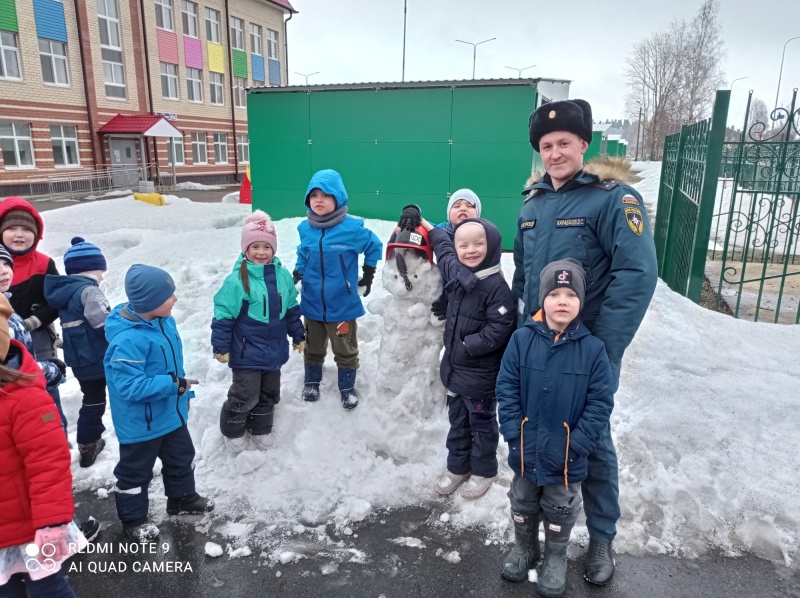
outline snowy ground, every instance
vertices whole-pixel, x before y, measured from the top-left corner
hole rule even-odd
[[[431,431],[424,451],[409,451],[404,426],[416,413],[394,421],[384,416],[391,397],[377,394],[371,381],[378,367],[378,350],[383,329],[382,317],[368,313],[359,323],[361,405],[351,413],[341,409],[332,359],[326,364],[320,402],[311,405],[300,400],[303,375],[302,357],[294,352],[283,370],[282,400],[276,411],[277,448],[266,453],[250,450],[235,456],[224,450],[217,420],[230,382],[229,369],[213,360],[209,343],[213,296],[232,266],[239,250],[240,228],[250,206],[235,204],[207,204],[167,195],[168,206],[156,207],[126,197],[45,212],[46,236],[39,249],[59,260],[76,234],[101,247],[110,263],[104,288],[112,304],[123,301],[123,278],[130,264],[142,262],[168,269],[177,283],[179,301],[174,312],[184,343],[187,374],[202,381],[191,409],[190,426],[197,450],[197,488],[218,501],[214,515],[197,526],[213,540],[234,550],[249,545],[274,562],[295,560],[310,552],[328,551],[350,559],[368,559],[341,542],[331,546],[319,529],[330,522],[347,537],[350,523],[368,517],[374,510],[435,501],[431,487],[445,466],[447,421],[444,399],[424,426]],[[659,284],[650,309],[626,357],[612,423],[620,460],[620,496],[622,512],[616,549],[632,554],[670,554],[692,558],[716,547],[731,554],[747,551],[794,566],[800,535],[800,440],[795,419],[800,405],[800,327],[743,322],[702,309]],[[486,530],[487,542],[509,540],[507,488],[512,474],[505,464],[506,446],[500,442],[501,479],[483,499],[471,502],[458,497],[444,502],[448,514],[440,523],[455,529],[477,525]],[[90,470],[77,468],[77,451],[72,455],[77,489],[95,490],[102,499],[113,485],[113,470],[118,452],[109,413],[105,415],[107,448]],[[293,268],[299,218],[278,221],[278,254],[289,269]],[[61,387],[73,442],[80,397],[74,378]],[[152,515],[157,522],[163,512],[163,488],[158,475],[151,486]],[[648,199],[655,199],[652,174],[661,171],[652,163],[646,179],[638,185]],[[385,241],[395,224],[369,219],[366,223]],[[370,300],[385,296],[379,271]],[[512,255],[503,255],[503,268],[509,281],[513,270]],[[585,527],[577,526],[574,537],[586,541]],[[397,538],[397,542],[412,545],[417,539]]]

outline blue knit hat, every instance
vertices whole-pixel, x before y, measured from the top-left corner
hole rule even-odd
[[[4,261],[8,263],[8,264],[13,270],[13,258],[6,247],[0,243],[0,261]]]
[[[170,275],[165,270],[152,266],[141,264],[133,264],[125,275],[125,291],[131,307],[139,314],[149,312],[156,309],[166,302],[174,293],[176,287]]]
[[[98,270],[107,271],[107,263],[99,248],[80,237],[74,237],[71,241],[71,246],[64,255],[64,262],[66,274],[69,275]]]

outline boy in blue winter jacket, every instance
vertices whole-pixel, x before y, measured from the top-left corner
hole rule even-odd
[[[99,287],[108,265],[99,248],[79,237],[74,237],[64,257],[66,276],[45,275],[44,294],[47,303],[59,312],[63,337],[64,358],[79,383],[83,396],[77,427],[77,440],[79,448],[81,468],[91,466],[106,444],[101,436],[105,429],[102,419],[106,406],[106,384],[103,360],[108,345],[105,335],[105,323],[110,307],[107,299]]]
[[[305,372],[303,399],[307,401],[318,401],[323,365],[330,340],[338,370],[338,384],[344,409],[354,409],[358,404],[359,397],[354,387],[359,364],[356,319],[365,313],[359,294],[359,288],[364,287],[363,296],[370,294],[377,263],[382,254],[382,244],[376,235],[364,226],[364,220],[347,215],[347,195],[341,176],[335,170],[321,170],[314,174],[307,188],[305,202],[308,209],[307,220],[299,224],[300,244],[297,249],[296,268],[293,273],[295,282],[302,280],[300,309],[305,321],[306,343],[304,350]],[[358,278],[358,255],[364,253],[363,276]]]
[[[135,264],[126,272],[125,289],[128,301],[113,308],[106,322],[106,334],[109,344],[104,361],[112,417],[119,442],[119,461],[114,471],[116,479],[115,496],[118,515],[127,534],[136,541],[151,541],[159,534],[158,528],[148,521],[148,490],[156,458],[161,459],[168,514],[203,514],[213,510],[214,502],[196,493],[192,463],[195,453],[187,424],[189,401],[195,395],[190,389],[194,381],[186,379],[183,364],[182,343],[171,313],[176,300],[174,283],[168,272],[152,266]]]
[[[496,478],[498,470],[496,453],[499,437],[496,415],[495,383],[503,352],[514,329],[514,303],[511,291],[502,274],[500,266],[502,244],[500,232],[494,224],[485,219],[471,218],[461,221],[455,228],[453,240],[443,228],[435,228],[423,218],[422,225],[428,231],[448,297],[444,337],[444,354],[440,369],[441,380],[446,389],[450,429],[446,442],[448,450],[447,470],[434,487],[436,493],[443,496],[452,494],[463,484],[461,495],[466,498],[477,498],[486,493]]]
[[[500,430],[509,446],[508,464],[515,473],[509,493],[516,543],[504,562],[502,577],[514,581],[524,580],[539,558],[538,530],[540,517],[545,527],[544,561],[538,578],[538,592],[545,596],[562,596],[566,583],[566,550],[572,528],[579,515],[581,502],[580,484],[587,476],[588,456],[594,449],[595,442],[608,427],[613,406],[613,383],[612,372],[603,342],[591,334],[578,317],[585,297],[585,272],[578,261],[567,258],[549,263],[539,274],[539,303],[543,307],[513,335],[503,358],[496,389],[499,408]]]

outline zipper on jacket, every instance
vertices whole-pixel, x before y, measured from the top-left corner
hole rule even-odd
[[[169,372],[170,369],[169,366],[165,350],[163,346],[164,345],[160,345],[165,364],[165,369]]]
[[[170,347],[172,353],[173,359],[173,363],[175,366],[175,371],[174,375],[177,379],[178,375],[178,371],[177,360],[175,350],[173,345],[166,333],[163,326],[163,319],[158,317],[159,324],[162,334],[167,341]],[[182,425],[185,425],[186,423],[181,413],[179,408],[180,396],[176,394],[176,411],[178,415]],[[161,346],[162,350],[164,353],[166,360],[166,355],[163,346]]]
[[[263,316],[266,317],[267,315],[267,298],[266,294],[264,295],[263,296]]]
[[[521,476],[525,475],[524,474],[524,424],[529,420],[526,416],[522,422],[520,426],[520,447],[521,469]]]
[[[344,279],[348,294],[351,294],[351,284],[347,279],[347,275],[343,255],[339,253],[339,259]]]
[[[323,316],[322,320],[323,322],[327,321],[326,306],[324,295],[325,275],[324,267],[323,244],[323,239],[325,234],[325,230],[322,230],[319,242],[320,265],[321,273],[321,284],[320,288],[321,292],[321,297]]]
[[[147,426],[147,432],[151,431],[152,413],[151,403],[146,401],[145,406],[145,418]]]
[[[243,359],[245,355],[246,347],[246,335],[242,340],[242,345],[241,358]]]
[[[567,432],[566,448],[565,452],[564,473],[564,480],[565,488],[568,488],[568,460],[570,440],[570,430],[569,425],[565,422],[562,423]]]

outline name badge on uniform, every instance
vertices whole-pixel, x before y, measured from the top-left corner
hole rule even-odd
[[[519,227],[520,231],[525,231],[532,230],[535,228],[537,220],[533,219],[534,220],[522,221],[519,223]]]
[[[578,217],[576,218],[564,218],[556,220],[556,228],[573,227],[581,227],[585,226],[586,222],[586,217]]]

